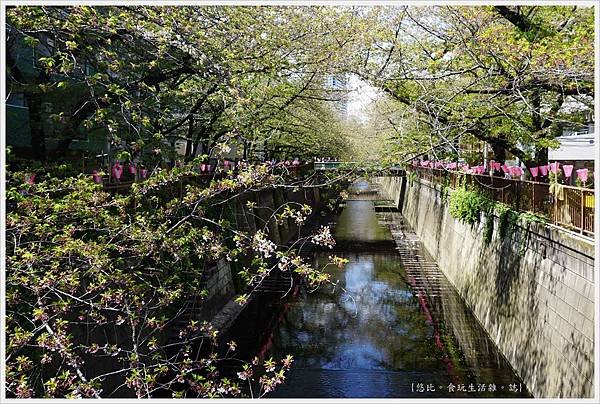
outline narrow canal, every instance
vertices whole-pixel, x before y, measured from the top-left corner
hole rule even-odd
[[[241,347],[264,357],[282,358],[291,353],[295,361],[284,385],[278,388],[268,397],[530,397],[525,387],[441,272],[412,239],[410,230],[402,225],[390,228],[385,222],[402,223],[398,213],[377,213],[374,200],[348,200],[341,214],[335,220],[336,254],[350,260],[345,268],[327,267],[337,287],[324,287],[313,293],[302,292],[284,300],[264,296],[254,301],[242,314],[231,330],[232,337],[240,341]],[[402,256],[397,240],[409,242],[411,257]],[[313,253],[316,266],[327,258],[328,252]]]

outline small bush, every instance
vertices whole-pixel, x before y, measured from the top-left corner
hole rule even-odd
[[[467,223],[472,224],[479,221],[481,212],[488,212],[492,206],[492,202],[486,197],[474,191],[468,190],[464,187],[460,187],[453,191],[450,197],[450,203],[449,207],[450,213],[454,218],[457,218]]]

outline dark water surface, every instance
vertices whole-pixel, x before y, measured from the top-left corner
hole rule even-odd
[[[530,396],[525,387],[439,270],[425,274],[408,273],[403,266],[400,255],[388,245],[392,237],[390,230],[380,224],[372,200],[348,201],[336,224],[335,235],[337,240],[354,242],[352,249],[335,253],[350,260],[345,269],[327,268],[339,285],[324,287],[313,293],[303,293],[283,301],[262,297],[249,306],[231,330],[233,338],[241,340],[240,347],[262,355],[280,358],[292,353],[295,361],[284,385],[277,388],[269,397],[517,397]],[[329,253],[315,253],[315,265],[323,265]],[[430,285],[430,290],[415,289],[424,282]],[[363,242],[370,247],[363,250],[355,246]],[[387,246],[379,251],[374,247],[379,242]]]

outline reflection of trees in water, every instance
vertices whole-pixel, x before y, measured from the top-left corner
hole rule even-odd
[[[354,256],[348,254],[351,261],[343,272],[336,268],[328,269],[335,280],[339,280],[342,287],[348,288],[349,294],[338,288],[334,291],[324,288],[310,295],[306,299],[293,305],[287,313],[277,336],[277,342],[282,352],[290,352],[295,355],[298,367],[355,368],[416,369],[439,369],[443,367],[439,352],[432,339],[432,330],[420,311],[418,302],[407,285],[404,274],[395,255],[378,254]]]
[[[365,241],[392,240],[391,231],[386,227],[380,226],[376,215],[372,201],[349,200],[341,214],[337,220],[334,234],[336,239],[342,240]]]
[[[326,270],[350,293],[346,293],[340,288],[325,287],[293,303],[276,332],[274,343],[275,353],[292,353],[296,359],[295,368],[320,369],[381,369],[407,372],[403,378],[416,371],[434,381],[459,381],[463,383],[494,383],[506,385],[519,382],[511,368],[446,279],[441,277],[438,284],[434,277],[428,288],[427,304],[444,347],[443,353],[436,344],[433,326],[428,322],[417,297],[413,293],[397,255],[393,253],[344,253],[344,257],[351,260],[344,270],[332,266]],[[445,353],[451,358],[452,366],[449,371],[442,357]],[[327,253],[315,256],[315,263],[325,262]],[[316,380],[322,384],[330,377],[317,374]],[[350,377],[362,377],[367,373],[355,374]]]

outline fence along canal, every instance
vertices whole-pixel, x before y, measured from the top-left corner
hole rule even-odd
[[[506,178],[488,175],[464,173],[433,168],[411,167],[411,171],[416,173],[418,177],[434,184],[444,184],[455,189],[463,180],[465,185],[475,188],[489,196],[492,200],[504,203],[518,211],[528,211],[542,216],[548,219],[548,222],[590,237],[594,236],[595,195],[593,189],[565,185]]]

